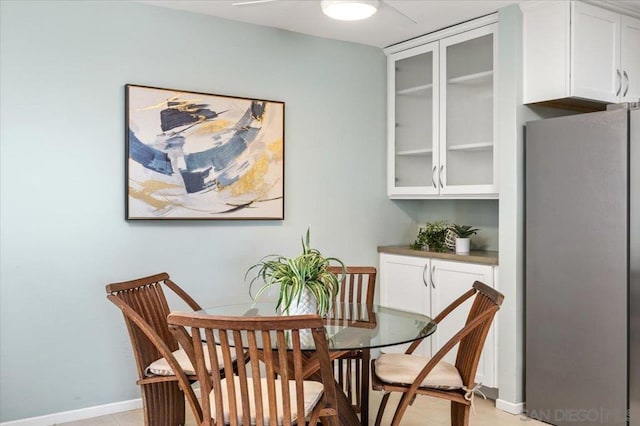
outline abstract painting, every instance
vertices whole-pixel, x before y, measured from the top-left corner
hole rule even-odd
[[[126,130],[126,219],[284,219],[284,102],[260,100],[133,85],[125,85]]]

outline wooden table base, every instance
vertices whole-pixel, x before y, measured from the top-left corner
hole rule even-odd
[[[333,381],[336,389],[336,398],[338,413],[338,422],[334,423],[330,420],[326,422],[323,419],[323,425],[350,426],[361,426],[361,422],[356,413],[350,401],[340,385],[337,381]],[[310,379],[319,381],[321,380],[318,368],[315,368],[315,357],[313,353],[310,353],[305,359],[306,363],[305,368],[309,370],[305,376]],[[333,359],[337,358],[349,352],[350,351],[338,351],[330,353],[330,357]]]

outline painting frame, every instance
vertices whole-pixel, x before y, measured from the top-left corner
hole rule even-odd
[[[125,220],[284,220],[285,136],[285,102],[131,84],[125,84]]]

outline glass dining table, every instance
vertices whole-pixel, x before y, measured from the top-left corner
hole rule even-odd
[[[325,328],[329,350],[332,358],[336,358],[355,350],[367,350],[409,343],[428,336],[435,332],[437,325],[430,317],[421,314],[394,309],[378,305],[371,305],[335,302],[332,311],[325,317]],[[218,306],[206,308],[197,313],[220,316],[257,317],[279,315],[276,310],[276,301],[271,302],[253,302]],[[361,413],[362,424],[346,396],[336,381],[338,399],[339,425],[367,425],[368,413]],[[362,392],[369,392],[368,365],[366,370],[367,378],[362,381],[363,387]],[[311,343],[303,349],[310,351],[315,349]]]

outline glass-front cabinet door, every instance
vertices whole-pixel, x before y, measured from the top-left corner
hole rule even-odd
[[[441,149],[439,155],[438,177],[441,182],[440,195],[464,194],[469,195],[497,195],[496,132],[496,104],[495,99],[497,32],[497,24],[492,24],[440,40],[440,131]]]
[[[388,155],[388,193],[390,197],[407,198],[438,194],[437,170],[439,154],[438,131],[439,104],[438,69],[438,41],[391,55],[388,62],[389,93],[388,130],[389,134]]]

